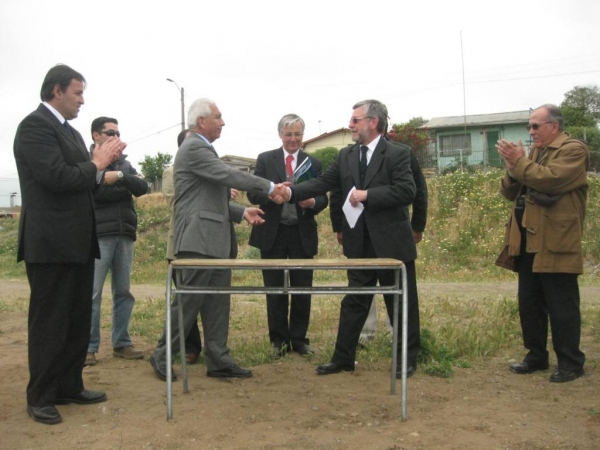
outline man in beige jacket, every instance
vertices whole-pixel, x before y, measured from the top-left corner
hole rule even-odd
[[[564,131],[564,120],[560,109],[553,105],[544,105],[533,111],[527,127],[534,144],[530,155],[526,156],[521,142],[516,144],[503,140],[498,141],[497,149],[506,162],[507,172],[502,180],[500,191],[503,196],[514,202],[505,237],[503,252],[497,263],[505,267],[511,261],[518,274],[518,293],[519,309],[524,345],[529,351],[522,362],[511,364],[510,370],[519,375],[547,369],[549,365],[547,346],[548,321],[550,321],[553,345],[558,361],[558,368],[550,377],[550,382],[569,382],[584,374],[585,355],[579,350],[581,327],[580,300],[577,276],[583,272],[582,238],[588,188],[587,177],[590,155],[589,149],[584,142],[571,138]]]

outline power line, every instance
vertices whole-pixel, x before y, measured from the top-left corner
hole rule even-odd
[[[577,72],[573,72],[560,74],[540,75],[525,77],[510,78],[490,80],[472,81],[467,83],[474,84],[489,83],[505,81],[512,81],[532,79],[539,78],[547,78],[564,76],[581,74],[592,73],[600,72],[600,69],[594,70]]]
[[[130,144],[149,138],[155,135],[157,135],[163,132],[171,129],[176,127],[180,127],[182,125],[179,123],[177,124],[169,127],[156,132],[153,132],[145,136],[135,139],[131,141],[128,141],[128,144]]]

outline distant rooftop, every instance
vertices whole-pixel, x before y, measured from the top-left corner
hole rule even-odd
[[[303,147],[312,142],[325,138],[325,137],[334,135],[343,132],[348,132],[351,130],[350,129],[343,127],[330,132],[328,132],[322,133],[322,134],[315,137],[307,140],[302,143]]]
[[[438,117],[430,119],[427,123],[420,128],[434,129],[445,128],[453,128],[465,126],[495,125],[498,124],[509,124],[513,123],[517,124],[524,123],[528,123],[530,112],[529,110],[520,111],[497,113],[460,116]]]

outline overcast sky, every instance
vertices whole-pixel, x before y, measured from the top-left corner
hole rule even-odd
[[[186,110],[195,98],[208,97],[216,101],[227,124],[215,146],[219,154],[252,157],[281,145],[276,129],[279,119],[286,113],[297,113],[306,121],[305,140],[347,125],[354,102],[373,97],[386,103],[393,124],[418,116],[426,118],[464,114],[479,114],[522,110],[548,103],[560,103],[565,93],[577,85],[600,85],[600,0],[506,0],[502,1],[310,0],[291,2],[279,0],[196,1],[106,0],[99,2],[64,0],[0,0],[0,156],[0,206],[9,206],[9,192],[20,192],[13,154],[13,140],[18,123],[39,105],[39,91],[46,72],[56,63],[66,63],[86,77],[85,104],[72,124],[90,145],[90,121],[99,116],[117,117],[129,160],[138,168],[145,155],[176,152],[176,137],[180,129],[180,93],[169,77],[185,90]]]

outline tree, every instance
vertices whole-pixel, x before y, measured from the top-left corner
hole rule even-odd
[[[596,123],[595,119],[588,114],[585,110],[566,105],[567,106],[561,106],[561,111],[563,115],[566,127],[587,127],[594,128],[596,127]]]
[[[166,167],[170,165],[173,159],[173,156],[169,154],[164,154],[160,152],[154,157],[146,155],[143,161],[139,162],[141,172],[144,178],[147,182],[151,183],[158,179],[162,179],[162,174]]]
[[[426,119],[424,119],[420,116],[416,117],[414,117],[410,119],[406,124],[415,128],[418,128],[426,124],[429,121]]]
[[[596,127],[599,120],[600,122],[600,90],[598,86],[576,86],[565,94],[565,97],[560,106],[567,126]]]
[[[319,160],[322,164],[322,170],[323,172],[333,163],[339,152],[339,151],[336,147],[330,146],[331,147],[326,147],[315,150],[311,155]]]
[[[573,137],[587,141],[591,151],[590,169],[596,171],[600,171],[600,131],[597,124],[600,120],[600,90],[598,86],[577,86],[566,93],[563,101],[560,106],[565,120],[565,130]]]
[[[426,128],[418,128],[410,123],[419,123],[417,119],[426,123],[422,118],[414,118],[407,123],[393,124],[391,129],[388,133],[388,137],[391,141],[401,143],[410,147],[417,157],[423,167],[430,167],[427,163],[427,150],[430,143],[434,141]]]

